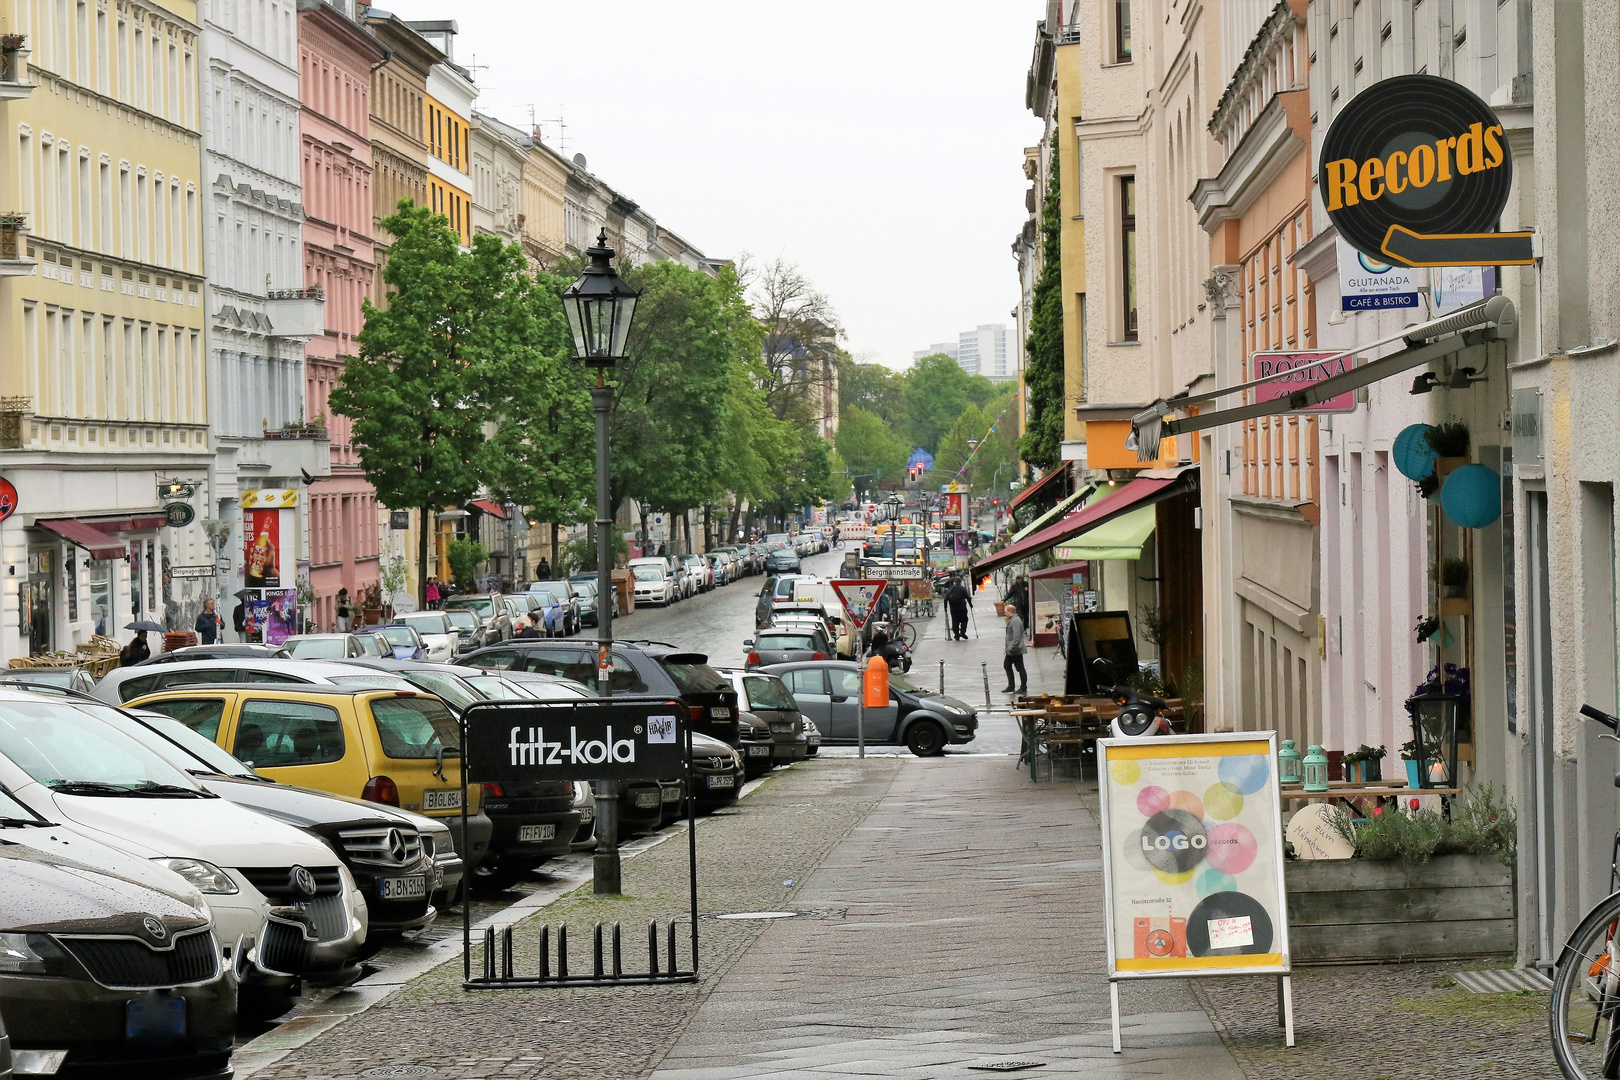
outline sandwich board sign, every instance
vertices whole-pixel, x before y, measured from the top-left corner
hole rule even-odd
[[[1277,976],[1281,981],[1279,1000],[1287,1047],[1293,1045],[1290,965],[1279,788],[1275,768],[1276,732],[1101,739],[1097,744],[1103,850],[1107,959],[1113,1006],[1113,1050],[1120,1053],[1118,983],[1130,979],[1252,974]]]
[[[887,584],[886,580],[862,579],[843,579],[831,581],[831,586],[846,610],[851,622],[856,629],[862,629],[875,610],[876,605]]]

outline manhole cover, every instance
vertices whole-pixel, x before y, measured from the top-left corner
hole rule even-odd
[[[428,1075],[436,1072],[434,1068],[418,1065],[394,1065],[374,1067],[363,1071],[360,1075],[366,1077],[381,1077],[385,1078],[402,1077],[414,1077]]]
[[[1047,1063],[1027,1060],[1008,1060],[977,1065],[968,1067],[969,1070],[976,1071],[1014,1072],[1043,1066]]]
[[[800,913],[795,911],[762,911],[758,912],[739,912],[719,914],[713,917],[722,920],[767,920],[797,917]]]

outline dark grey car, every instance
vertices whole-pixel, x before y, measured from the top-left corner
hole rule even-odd
[[[823,632],[813,627],[802,626],[789,628],[770,627],[760,630],[755,638],[744,642],[747,649],[746,667],[750,669],[784,663],[827,659],[833,655],[833,647]]]
[[[976,710],[960,700],[932,692],[910,682],[902,673],[890,671],[890,704],[880,709],[860,709],[861,677],[858,663],[845,661],[822,661],[778,665],[766,670],[783,680],[801,711],[819,727],[824,745],[854,745],[858,740],[858,725],[864,726],[864,742],[879,745],[904,745],[920,757],[941,754],[947,745],[971,742],[976,735],[978,720]]]

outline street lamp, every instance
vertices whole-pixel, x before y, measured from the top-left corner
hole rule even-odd
[[[597,695],[611,698],[610,676],[613,602],[611,517],[609,495],[608,417],[613,391],[606,385],[605,372],[622,358],[640,292],[623,281],[610,265],[615,253],[608,245],[604,228],[594,246],[586,251],[589,262],[581,275],[561,296],[574,342],[576,360],[597,371],[597,382],[591,388],[596,434],[598,613]],[[618,848],[618,804],[612,781],[598,781],[596,830],[598,842],[593,868],[593,892],[598,895],[621,893],[621,866]]]

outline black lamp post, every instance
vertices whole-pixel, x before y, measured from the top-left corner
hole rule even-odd
[[[597,689],[599,697],[610,698],[613,597],[612,568],[613,551],[609,488],[608,415],[612,401],[612,389],[606,385],[605,372],[623,357],[639,293],[620,278],[609,263],[616,253],[607,246],[605,228],[586,254],[590,261],[579,278],[561,296],[574,342],[576,359],[597,372],[597,382],[591,389],[596,431],[598,606],[598,644]],[[621,893],[621,868],[618,847],[618,800],[613,781],[599,781],[595,783],[597,798],[596,832],[598,844],[593,867],[593,891],[596,895]]]

